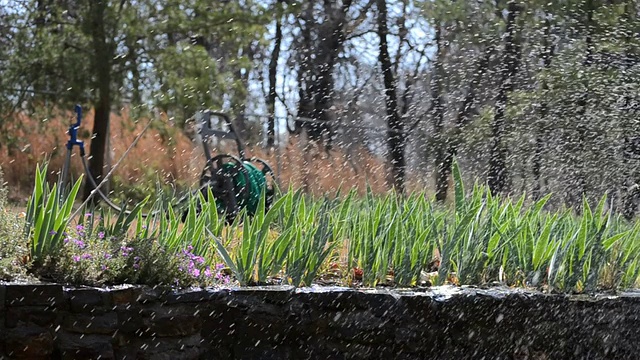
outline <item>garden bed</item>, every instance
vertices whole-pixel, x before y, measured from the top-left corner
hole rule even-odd
[[[179,292],[162,287],[120,286],[109,288],[72,288],[54,284],[2,284],[0,288],[0,357],[23,359],[271,359],[378,359],[401,358],[475,359],[479,358],[504,359],[606,358],[617,359],[634,358],[640,350],[640,292],[594,295],[551,295],[538,292],[504,288],[485,289],[447,286],[415,290],[358,289],[335,287],[296,288],[284,286],[193,289]]]
[[[592,207],[586,200],[579,215],[569,209],[545,211],[546,197],[536,202],[498,198],[479,185],[466,193],[456,167],[455,202],[451,207],[438,204],[424,194],[357,197],[355,193],[318,200],[293,191],[282,193],[267,212],[262,202],[255,216],[240,215],[229,225],[211,202],[191,198],[185,210],[177,210],[159,200],[134,205],[128,215],[90,206],[74,209],[79,182],[59,202],[55,187],[45,183],[46,170],[39,169],[31,198],[23,215],[5,211],[0,193],[0,280],[13,281],[0,284],[0,356],[29,359],[64,358],[138,359],[317,358],[496,358],[525,359],[630,357],[638,351],[640,296],[631,290],[640,285],[640,223],[630,223],[605,208],[605,197]],[[141,208],[155,209],[156,216],[142,216]],[[459,285],[498,285],[489,289]]]

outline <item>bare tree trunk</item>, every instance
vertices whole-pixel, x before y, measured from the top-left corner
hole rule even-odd
[[[621,191],[622,197],[621,211],[623,216],[630,221],[635,217],[637,209],[637,201],[640,194],[637,182],[639,177],[638,166],[638,154],[640,150],[637,143],[640,139],[640,132],[637,125],[633,122],[626,120],[624,126],[625,131],[623,151],[622,174],[622,187]],[[635,119],[637,116],[637,107],[632,102],[632,96],[626,93],[624,101],[624,111],[627,119]],[[633,24],[636,20],[635,1],[627,1],[625,4],[625,19],[627,24]],[[625,37],[625,54],[627,58],[631,57],[633,53],[632,32],[628,31]],[[624,78],[624,82],[632,82],[636,80],[629,73],[625,73]]]
[[[344,29],[347,21],[347,15],[353,0],[343,0],[337,9],[335,1],[323,0],[324,16],[321,23],[314,18],[313,2],[309,2],[308,6],[303,13],[304,24],[301,29],[301,36],[303,40],[303,53],[299,55],[301,69],[299,77],[299,83],[305,83],[304,87],[299,85],[300,95],[298,116],[310,118],[312,122],[299,121],[294,129],[289,130],[299,134],[299,127],[305,126],[310,141],[318,141],[323,139],[326,150],[330,150],[334,131],[330,122],[334,88],[333,71],[339,55],[342,49],[345,39]],[[315,26],[315,43],[312,39],[311,26]]]
[[[579,194],[577,198],[572,199],[572,205],[576,211],[580,212],[582,199],[587,193],[585,152],[586,148],[587,122],[585,118],[588,103],[589,93],[589,80],[585,78],[584,83],[586,91],[581,95],[576,104],[577,108],[576,114],[577,122],[576,126],[578,134],[576,154],[581,157],[578,161],[577,180],[577,187]],[[592,36],[593,18],[593,14],[594,10],[592,1],[587,1],[586,5],[587,7],[586,11],[587,15],[585,27],[586,31],[585,44],[586,42],[586,54],[582,66],[586,68],[590,66],[593,62],[593,58],[594,48]]]
[[[334,136],[334,131],[333,127],[330,123],[331,119],[330,113],[333,102],[333,94],[334,86],[333,71],[339,54],[342,49],[345,39],[344,29],[347,16],[352,0],[344,0],[336,20],[331,12],[333,8],[333,1],[325,0],[325,8],[329,19],[335,23],[329,28],[330,34],[323,34],[322,38],[326,39],[327,43],[322,46],[320,50],[325,50],[321,59],[324,58],[324,63],[319,64],[319,76],[317,76],[317,92],[315,95],[315,108],[313,119],[323,123],[311,128],[315,137],[325,138],[324,144],[326,150],[330,150],[332,146],[332,140]]]
[[[548,105],[546,101],[544,101],[540,104],[539,115],[540,117],[535,127],[535,146],[532,164],[532,172],[534,179],[532,195],[534,199],[538,200],[541,196],[542,181],[541,177],[542,155],[545,145],[545,132],[544,125],[547,119],[548,113]],[[555,46],[550,38],[551,25],[549,20],[545,21],[544,38],[543,63],[544,69],[549,69],[554,55]],[[541,89],[544,97],[546,98],[546,94],[549,88],[545,80],[542,80]]]
[[[105,22],[105,14],[108,4],[106,0],[95,0],[90,2],[91,19],[90,23],[92,27],[91,33],[93,50],[92,57],[92,67],[96,75],[96,90],[97,90],[94,122],[92,138],[90,146],[90,151],[89,168],[91,176],[98,182],[100,182],[103,174],[105,155],[112,101],[111,90],[111,60],[114,52],[113,45],[108,43],[107,38]],[[84,199],[86,199],[94,188],[89,181],[86,180],[84,190]],[[99,197],[93,197],[94,200]]]
[[[446,153],[446,138],[443,133],[444,123],[444,107],[441,89],[441,81],[443,76],[442,57],[443,50],[441,38],[442,34],[441,24],[435,25],[435,35],[436,51],[434,65],[433,77],[431,81],[431,93],[432,99],[431,112],[433,123],[434,138],[436,146],[435,156],[436,176],[436,199],[441,202],[445,200],[448,186],[447,179],[442,178],[442,171],[444,166]]]
[[[231,110],[234,114],[234,123],[235,129],[243,140],[251,143],[256,140],[258,134],[251,132],[247,122],[246,111],[249,88],[249,80],[250,72],[248,68],[244,73],[240,67],[235,70],[235,78],[240,81],[241,87],[236,88],[232,96]],[[255,52],[251,44],[248,44],[243,47],[242,54],[252,61],[255,57]]]
[[[484,55],[480,60],[473,74],[473,77],[469,84],[468,90],[457,114],[455,126],[450,136],[446,142],[446,153],[441,162],[436,160],[437,171],[436,176],[436,199],[442,203],[446,200],[453,161],[463,140],[462,137],[462,130],[472,119],[472,111],[475,101],[478,87],[482,79],[488,68],[489,62],[494,51],[494,47],[490,45],[484,50]]]
[[[399,115],[396,94],[396,85],[389,53],[387,41],[388,28],[387,23],[387,11],[386,0],[377,0],[378,14],[378,35],[380,39],[379,50],[379,60],[383,74],[383,78],[385,90],[385,99],[389,132],[388,133],[388,142],[393,180],[393,185],[396,191],[403,193],[405,189],[405,163],[404,150],[405,146],[404,137],[404,128],[402,120]]]
[[[298,100],[297,118],[311,118],[313,115],[313,100],[311,95],[314,91],[314,84],[311,80],[312,76],[312,72],[311,55],[313,48],[311,32],[311,25],[313,22],[313,4],[309,2],[301,6],[306,6],[300,15],[300,20],[304,21],[300,26],[300,43],[297,48],[296,55],[298,63],[297,80],[299,102]],[[302,128],[308,126],[304,121],[295,120],[292,129],[287,122],[288,131],[292,134],[301,134]]]
[[[514,86],[513,82],[519,68],[520,56],[520,51],[519,46],[516,42],[516,20],[518,15],[521,10],[519,6],[514,0],[508,3],[508,11],[505,35],[504,60],[502,66],[500,84],[499,90],[496,99],[494,117],[492,127],[491,150],[489,164],[488,181],[488,185],[492,193],[496,194],[504,192],[508,186],[509,176],[506,162],[508,150],[504,140],[506,124],[505,114],[508,101],[508,96]]]
[[[275,144],[275,107],[277,96],[276,88],[277,78],[277,69],[282,39],[282,24],[281,13],[284,0],[278,0],[277,7],[277,14],[274,44],[268,68],[269,74],[269,92],[267,98],[267,104],[269,117],[268,121],[267,136],[267,147],[272,148]]]

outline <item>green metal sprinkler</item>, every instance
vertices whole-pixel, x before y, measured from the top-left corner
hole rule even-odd
[[[227,219],[232,221],[242,209],[246,209],[248,215],[252,216],[256,211],[263,191],[265,192],[266,208],[271,205],[275,192],[274,188],[276,180],[275,174],[266,161],[255,157],[251,158],[246,157],[243,143],[232,122],[226,114],[209,110],[199,112],[201,126],[199,130],[202,141],[206,163],[200,178],[200,187],[206,197],[207,188],[211,189],[219,212],[227,214]],[[237,146],[238,156],[230,154],[220,154],[213,157],[208,141],[213,137],[234,140]],[[228,131],[212,128],[212,117],[222,118],[229,129]]]

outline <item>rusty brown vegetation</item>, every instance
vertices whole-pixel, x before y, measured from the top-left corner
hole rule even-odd
[[[329,154],[314,146],[306,146],[306,140],[295,134],[277,151],[270,151],[258,146],[252,146],[247,149],[247,155],[265,159],[277,173],[281,187],[303,188],[313,195],[333,193],[340,188],[344,190],[355,189],[363,195],[368,184],[376,194],[388,191],[386,167],[384,159],[374,155],[362,147],[348,154],[336,147]],[[11,190],[9,195],[11,202],[23,202],[31,191],[36,165],[45,161],[49,161],[49,181],[55,181],[58,172],[62,167],[66,153],[67,129],[73,118],[72,114],[47,118],[41,115],[20,113],[13,116],[15,121],[8,121],[4,131],[13,140],[0,148],[0,165],[5,173],[5,181]],[[114,179],[125,186],[147,182],[151,185],[157,179],[170,184],[195,185],[204,163],[202,148],[178,127],[173,125],[165,116],[161,117],[142,137],[114,173]],[[109,150],[109,164],[115,164],[147,123],[148,119],[132,120],[129,110],[125,109],[118,113],[112,113],[111,118]],[[78,135],[84,142],[88,153],[94,111],[89,111],[84,118]],[[82,174],[82,165],[75,147],[70,174],[75,178]],[[235,145],[226,142],[217,144],[215,151],[236,153]],[[410,182],[409,189],[418,187],[418,183]]]

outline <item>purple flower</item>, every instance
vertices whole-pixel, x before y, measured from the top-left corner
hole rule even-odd
[[[104,271],[108,269],[109,268],[105,265],[101,265],[101,270]]]
[[[138,263],[134,263],[133,266],[133,267],[135,270],[139,269],[139,264]]]
[[[81,256],[83,260],[84,259],[92,259],[92,255],[88,253],[86,253]]]
[[[81,259],[81,257],[77,255],[74,255],[73,258],[74,262],[79,262]]]
[[[131,247],[122,246],[120,249],[121,250],[121,254],[123,257],[127,257],[133,250],[133,248]]]
[[[216,270],[221,270],[225,268],[225,264],[219,263],[221,264],[216,264]]]
[[[84,226],[80,224],[76,226],[76,230],[79,231],[84,231]]]
[[[66,244],[71,240],[67,237],[65,239],[64,237],[63,243]]]
[[[105,253],[104,256],[105,259],[111,259],[112,257],[112,255],[108,253]]]
[[[190,249],[186,249],[181,252],[183,253],[185,257],[189,258],[193,258],[195,255],[192,253]]]
[[[78,248],[83,249],[85,246],[84,242],[78,239],[73,239],[74,244],[78,247]]]
[[[91,213],[87,213],[86,212],[85,217],[90,217],[93,215]]]
[[[106,234],[102,231],[98,233],[98,238],[100,239],[104,239],[105,235]]]
[[[207,266],[204,271],[204,275],[208,278],[210,278],[212,275],[211,269]]]
[[[49,233],[49,235],[55,235],[58,233],[54,230],[51,230]]]
[[[196,268],[195,268],[191,270],[191,273],[193,277],[199,277],[200,275],[200,270]]]

